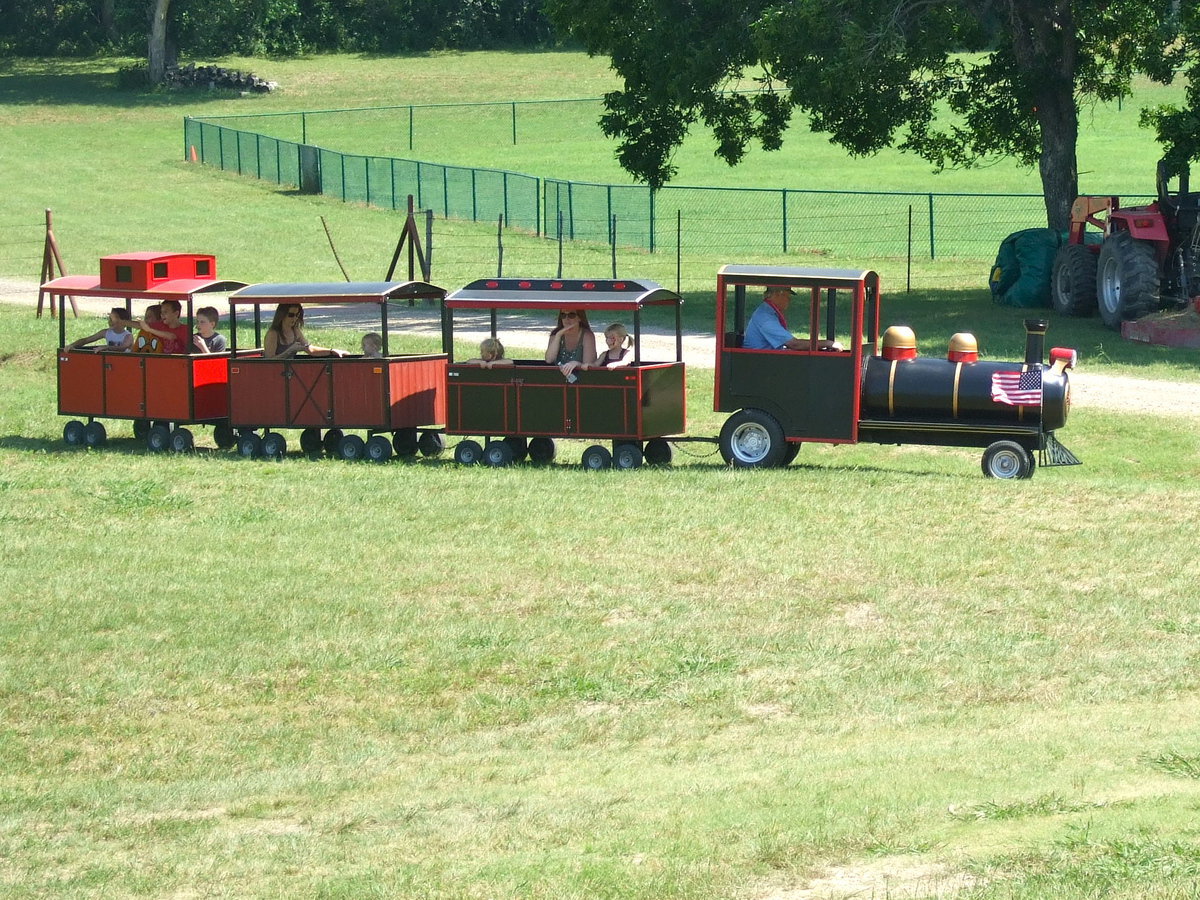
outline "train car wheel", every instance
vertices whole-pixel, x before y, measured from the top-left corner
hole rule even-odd
[[[286,454],[287,447],[285,437],[280,433],[271,431],[264,434],[262,438],[261,449],[262,454],[266,459],[277,460],[282,459]]]
[[[145,419],[135,419],[133,422],[133,434],[136,439],[145,441],[151,426],[150,420]]]
[[[237,442],[236,436],[228,421],[223,421],[213,426],[213,439],[217,447],[222,450],[227,450],[235,446]]]
[[[417,454],[420,448],[420,440],[417,429],[412,427],[407,427],[393,431],[392,445],[397,456],[404,458],[411,457]]]
[[[327,455],[332,456],[338,456],[340,453],[340,444],[344,436],[343,432],[339,429],[334,428],[327,431],[323,439],[323,448]]]
[[[75,420],[71,420],[66,423],[63,430],[63,438],[66,444],[70,446],[82,446],[85,442],[85,434],[86,426],[81,421]]]
[[[530,439],[528,446],[529,461],[535,465],[547,465],[555,459],[556,449],[553,439],[542,437]]]
[[[1034,461],[1031,453],[1017,442],[1011,441],[997,441],[987,447],[982,457],[982,471],[986,476],[1001,479],[1020,479],[1032,477],[1034,468]]]
[[[525,437],[517,435],[511,435],[506,437],[502,440],[512,449],[514,462],[524,462],[528,456],[528,442]]]
[[[752,468],[770,468],[782,465],[787,451],[787,446],[782,428],[772,415],[760,410],[746,409],[733,414],[723,425],[719,439],[720,452],[726,463],[739,467]]]
[[[786,446],[786,450],[780,465],[785,466],[790,465],[798,455],[802,446],[802,442],[788,442]]]
[[[338,447],[338,455],[342,460],[350,462],[362,460],[365,456],[365,443],[363,439],[357,435],[344,435],[339,442]]]
[[[149,450],[153,452],[163,452],[169,449],[171,440],[171,433],[167,425],[160,423],[153,424],[147,434],[146,443]]]
[[[591,445],[583,452],[582,459],[582,465],[585,470],[594,471],[609,469],[612,465],[612,454],[605,447],[598,445]]]
[[[365,449],[367,459],[374,462],[381,463],[389,461],[393,454],[393,443],[386,435],[378,434],[372,436],[367,440]]]
[[[512,447],[504,440],[494,440],[488,442],[484,450],[484,461],[490,466],[496,468],[506,467],[512,464],[514,459]]]
[[[88,447],[98,447],[103,445],[107,439],[106,429],[102,423],[94,421],[86,425],[84,433],[84,441]]]
[[[644,458],[646,463],[653,466],[667,466],[671,464],[673,456],[672,448],[668,441],[662,438],[655,438],[646,442],[644,450]]]
[[[177,428],[171,433],[170,440],[170,449],[177,453],[181,453],[190,452],[194,447],[194,438],[192,432],[185,428]]]
[[[305,454],[310,456],[320,454],[324,449],[322,438],[319,429],[310,427],[302,430],[299,440],[301,451]]]
[[[418,446],[422,455],[426,457],[433,458],[441,455],[444,451],[446,447],[444,434],[434,431],[426,431],[422,432],[418,440]]]
[[[463,465],[476,465],[482,461],[483,454],[483,450],[478,442],[471,440],[465,440],[460,442],[455,446],[454,457],[456,462]]]
[[[253,432],[242,433],[238,440],[237,446],[238,454],[245,458],[251,459],[261,455],[262,441],[260,437]]]
[[[644,459],[641,447],[634,443],[620,443],[614,448],[613,461],[616,468],[624,470],[636,469],[642,466]]]

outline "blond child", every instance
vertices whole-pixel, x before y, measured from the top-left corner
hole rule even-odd
[[[99,331],[85,338],[78,339],[69,345],[69,349],[78,349],[86,345],[102,339],[106,342],[103,349],[114,351],[128,352],[133,344],[134,338],[125,309],[118,307],[113,307],[108,314],[108,328]]]
[[[605,352],[601,353],[592,367],[610,369],[628,365],[632,362],[632,356],[628,353],[632,347],[632,339],[624,325],[620,323],[613,323],[605,329],[604,335],[607,348]]]
[[[133,341],[132,350],[136,352],[159,353],[163,352],[163,339],[160,331],[162,323],[161,309],[159,304],[154,304],[147,307],[142,319],[134,319],[132,324],[140,329]]]
[[[364,358],[369,358],[378,359],[383,358],[382,347],[382,338],[380,334],[371,332],[364,335],[361,340],[362,354]]]
[[[502,343],[496,338],[485,338],[480,345],[480,357],[468,360],[465,364],[472,365],[478,365],[484,368],[493,368],[499,366],[513,366],[513,361],[505,357],[505,349]]]

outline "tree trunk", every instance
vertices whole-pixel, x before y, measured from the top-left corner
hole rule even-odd
[[[107,40],[112,43],[115,43],[118,37],[115,24],[115,0],[102,0],[100,10],[100,19],[102,30]]]
[[[152,84],[160,84],[164,78],[166,66],[166,50],[167,16],[170,0],[153,0],[148,46],[148,61],[149,79]]]
[[[1074,93],[1077,71],[1077,38],[1069,0],[1007,0],[1015,58],[1020,71],[1033,86],[1035,113],[1041,132],[1041,154],[1039,165],[1049,228],[1066,231],[1070,222],[1070,210],[1078,191],[1078,176],[1076,151],[1078,135],[1078,113]]]

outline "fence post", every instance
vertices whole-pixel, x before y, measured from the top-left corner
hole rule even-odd
[[[506,170],[502,176],[503,200],[503,212],[505,220],[509,221],[509,202],[508,179],[508,173]]]
[[[935,259],[935,233],[934,210],[934,194],[929,192],[928,199],[929,229],[930,251],[930,260]]]
[[[471,169],[472,195],[472,221],[478,221],[477,200],[477,170],[474,168]]]
[[[568,221],[570,238],[573,242],[575,238],[574,229],[573,202],[573,182],[567,181],[568,195]]]
[[[617,217],[611,214],[610,219],[611,253],[611,260],[612,274],[613,280],[617,278],[616,236],[617,228]]]
[[[433,213],[432,209],[425,209],[426,225],[426,260],[429,270],[432,271],[433,243]]]
[[[786,188],[782,190],[782,249],[785,255],[788,251],[788,215],[787,200],[788,192]]]
[[[542,237],[542,215],[543,193],[543,185],[540,177],[535,177],[535,236]]]
[[[502,237],[504,217],[502,213],[498,218],[497,238],[498,252],[498,257],[497,278],[502,277],[503,273],[503,254],[504,250]]]
[[[306,144],[308,143],[307,136],[307,117],[306,113],[301,113],[301,122],[302,126],[301,143]]]
[[[682,257],[681,247],[682,241],[682,224],[681,209],[677,209],[676,236],[676,273],[677,277],[676,292],[680,294],[681,288],[681,279]]]
[[[612,205],[612,185],[606,185],[607,207],[607,216],[609,221],[610,231],[610,242],[613,238],[612,233],[612,224],[614,220]]]
[[[514,146],[517,144],[517,105],[514,101],[511,106],[512,116],[512,142]]]
[[[421,161],[416,161],[416,171],[417,193],[416,202],[418,207],[424,207],[425,205],[422,200],[422,189],[421,166]]]
[[[557,230],[558,260],[557,277],[562,279],[563,271],[563,214],[561,208],[557,210]]]
[[[907,261],[906,292],[911,294],[911,281],[913,246],[913,206],[910,202],[908,209],[908,227],[907,250]]]
[[[444,218],[449,218],[448,180],[448,167],[442,165],[443,183],[443,214]]]
[[[408,107],[409,116],[408,127],[408,149],[410,152],[413,150],[414,118],[413,105]]]
[[[649,253],[655,253],[655,203],[656,191],[651,189],[649,195]]]
[[[392,207],[393,211],[397,208],[396,203],[396,194],[395,157],[390,158],[390,176]]]

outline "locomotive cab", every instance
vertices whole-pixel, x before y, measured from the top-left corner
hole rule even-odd
[[[714,409],[732,414],[721,431],[721,452],[728,463],[749,468],[787,465],[804,442],[919,444],[984,448],[983,471],[992,478],[1028,477],[1034,471],[1036,453],[1042,466],[1079,464],[1054,437],[1054,430],[1064,426],[1069,408],[1069,368],[1076,362],[1073,351],[1053,350],[1051,367],[1042,362],[1045,321],[1028,320],[1025,363],[980,361],[976,338],[966,332],[953,335],[945,358],[920,357],[915,333],[909,326],[893,325],[879,338],[879,280],[875,272],[777,267],[724,266],[719,272],[717,294],[717,362]],[[777,350],[745,346],[750,289],[791,288],[788,312],[797,341]],[[848,350],[828,353],[820,349],[836,338]]]

